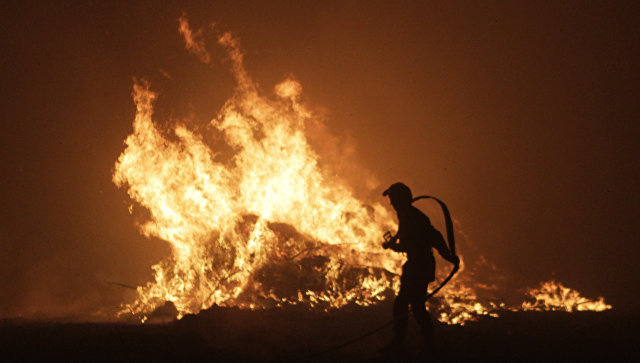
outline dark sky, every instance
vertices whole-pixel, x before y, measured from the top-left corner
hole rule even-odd
[[[389,2],[261,2],[212,1],[164,6],[154,0],[67,5],[38,2],[0,5],[2,148],[0,236],[0,316],[42,310],[59,313],[118,303],[131,292],[104,284],[105,279],[137,285],[151,277],[150,266],[170,252],[164,242],[142,238],[127,210],[128,196],[111,183],[111,173],[135,114],[131,91],[133,77],[146,78],[160,94],[157,121],[193,118],[191,128],[203,127],[232,91],[233,83],[223,51],[215,46],[215,30],[204,37],[214,57],[210,68],[186,52],[177,28],[180,15],[185,12],[195,28],[216,22],[216,29],[232,31],[242,42],[248,70],[266,92],[290,73],[301,82],[307,103],[325,110],[328,131],[356,148],[355,158],[378,178],[383,189],[394,181],[405,181],[418,194],[434,194],[446,200],[473,246],[520,286],[531,286],[553,277],[589,296],[603,296],[616,307],[635,307],[640,295],[638,212],[640,208],[638,146],[640,137],[639,14],[632,2],[509,2],[463,3]]]

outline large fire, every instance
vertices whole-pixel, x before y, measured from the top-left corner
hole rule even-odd
[[[201,135],[183,125],[175,125],[171,131],[160,130],[152,120],[155,95],[146,81],[135,81],[133,95],[137,110],[132,133],[126,140],[126,147],[116,163],[113,180],[117,186],[126,188],[130,197],[148,212],[148,220],[139,226],[144,235],[157,237],[169,243],[173,254],[154,266],[155,278],[145,286],[138,287],[136,301],[124,307],[123,313],[130,313],[144,320],[157,308],[169,301],[173,303],[181,316],[208,308],[214,304],[252,308],[298,304],[321,309],[338,308],[350,303],[368,305],[384,299],[397,290],[402,256],[383,250],[381,244],[383,232],[397,228],[392,214],[379,203],[366,203],[358,199],[346,184],[321,165],[307,138],[306,126],[316,115],[300,102],[301,84],[291,77],[275,86],[273,98],[263,94],[245,70],[238,42],[228,33],[223,33],[217,40],[228,52],[237,84],[233,95],[208,125],[218,132],[233,151],[232,158],[222,158]],[[461,323],[505,306],[498,304],[481,305],[472,289],[459,281],[442,291],[442,299],[448,308],[439,315],[440,320],[449,323]],[[180,31],[187,43],[187,49],[208,63],[210,58],[199,38],[201,32],[191,32],[184,16],[180,20]],[[591,308],[585,303],[579,302],[576,309]],[[539,308],[533,304],[524,308]]]
[[[134,84],[134,98],[137,108],[133,133],[126,139],[126,148],[117,162],[113,178],[118,186],[127,186],[129,195],[150,212],[151,219],[140,227],[145,235],[158,237],[172,244],[172,256],[155,267],[155,282],[139,289],[139,300],[129,307],[133,313],[147,313],[166,301],[172,301],[181,314],[197,312],[214,304],[227,304],[245,306],[263,306],[270,300],[277,302],[306,300],[313,304],[323,301],[335,308],[352,301],[367,304],[380,299],[382,292],[391,287],[401,262],[400,258],[386,253],[378,243],[385,230],[394,228],[394,222],[387,210],[378,204],[365,204],[354,197],[349,188],[322,170],[305,134],[305,123],[313,114],[297,101],[302,86],[294,79],[286,79],[275,87],[277,99],[269,99],[261,95],[243,67],[241,53],[234,39],[227,33],[218,40],[228,49],[238,84],[234,95],[225,105],[210,125],[221,132],[236,154],[227,162],[218,161],[215,153],[197,134],[178,124],[173,131],[177,139],[172,140],[155,126],[152,120],[153,102],[156,96],[145,81]],[[305,290],[282,285],[294,278],[308,279]]]

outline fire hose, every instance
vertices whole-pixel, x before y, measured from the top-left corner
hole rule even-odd
[[[451,256],[456,256],[455,241],[453,226],[452,220],[448,208],[444,202],[437,198],[432,196],[418,196],[412,200],[412,204],[413,203],[421,199],[432,199],[436,201],[440,206],[444,215],[446,232],[448,245]],[[430,298],[446,285],[457,272],[459,268],[459,264],[455,264],[451,272],[445,280],[435,289],[427,295],[427,300]]]
[[[340,344],[308,356],[295,359],[296,361],[305,360],[325,354],[342,348],[364,339],[392,325],[395,321],[408,315],[411,311],[411,309],[405,313],[404,313],[376,328],[368,331],[358,336]],[[447,240],[450,253],[452,256],[456,256],[454,232],[452,220],[448,208],[444,202],[437,198],[432,196],[419,196],[412,199],[412,203],[422,199],[434,199],[440,206],[444,215]],[[449,282],[459,269],[459,264],[455,264],[454,267],[450,273],[435,289],[428,293],[425,299],[425,302],[435,295],[438,292]],[[389,242],[392,238],[389,231],[385,235],[385,242]]]

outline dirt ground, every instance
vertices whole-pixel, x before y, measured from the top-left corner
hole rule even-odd
[[[252,311],[230,308],[214,307],[195,315],[189,315],[180,320],[164,324],[86,323],[18,320],[4,320],[0,322],[0,360],[5,361],[37,361],[59,359],[66,361],[151,361],[278,362],[289,361],[312,362],[348,362],[423,361],[418,329],[415,323],[411,320],[405,354],[399,357],[384,358],[376,351],[390,340],[391,332],[389,327],[354,343],[333,351],[325,351],[377,328],[390,320],[391,304],[387,302],[369,307],[349,307],[329,312],[314,312],[293,308]],[[429,359],[441,362],[479,362],[483,361],[516,362],[526,361],[541,362],[636,362],[640,361],[640,314],[613,310],[599,313],[587,312],[574,313],[552,312],[503,312],[500,318],[487,317],[463,326],[436,325],[436,349]]]

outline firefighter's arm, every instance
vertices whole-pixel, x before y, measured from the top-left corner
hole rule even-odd
[[[385,241],[382,245],[383,248],[387,249],[391,248],[392,250],[396,244],[397,245],[398,238],[397,234],[393,236],[392,236],[390,232],[386,232],[384,236],[385,240]]]
[[[460,261],[458,257],[450,252],[440,232],[434,229],[432,232],[434,235],[433,242],[433,246],[444,259],[448,261],[457,266],[459,265]]]
[[[406,249],[405,249],[401,239],[400,242],[393,243],[390,247],[393,251],[398,252],[406,252]],[[397,237],[396,240],[397,242]]]
[[[397,252],[404,252],[404,249],[401,243],[397,242],[400,238],[399,233],[398,233],[392,237],[389,232],[389,234],[384,236],[389,238],[385,238],[385,241],[382,246],[386,249],[390,249]]]

